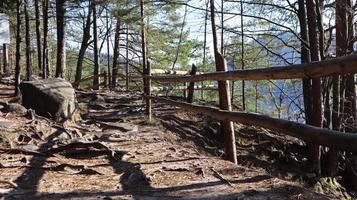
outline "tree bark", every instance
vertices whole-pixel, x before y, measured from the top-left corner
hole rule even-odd
[[[109,15],[108,10],[106,14],[107,16],[106,23],[106,27],[108,32],[106,40],[107,42],[107,68],[108,76],[106,81],[108,82],[108,87],[110,87],[111,81],[111,74],[110,57],[110,43],[111,31],[112,25],[109,26]]]
[[[306,11],[305,4],[305,0],[299,0],[298,3],[299,7],[298,12],[298,17],[300,25],[300,29],[301,39],[305,41],[306,42],[301,42],[301,63],[307,63],[311,62],[310,54],[309,49],[305,44],[309,43],[308,37],[307,24]],[[312,106],[312,102],[311,98],[312,94],[311,91],[311,79],[307,78],[306,78],[304,79],[303,80],[303,94],[304,100],[305,116],[305,120],[307,124],[311,124]]]
[[[41,40],[40,23],[40,13],[39,4],[39,0],[35,0],[34,2],[35,6],[35,11],[36,29],[36,33],[37,51],[37,61],[39,72],[40,77],[42,74],[42,49]]]
[[[48,33],[48,0],[43,0],[43,49],[42,54],[43,52],[42,59],[43,66],[42,69],[42,78],[45,79],[49,76],[49,70],[48,51],[47,37]]]
[[[15,63],[16,61],[15,70],[15,89],[14,94],[16,97],[19,93],[20,76],[20,72],[21,68],[20,69],[21,53],[20,55],[21,47],[21,13],[20,9],[21,9],[22,0],[17,0],[16,9],[17,20],[16,37],[16,54]]]
[[[98,76],[100,73],[99,59],[98,44],[97,24],[97,18],[96,5],[95,1],[92,1],[92,6],[93,12],[92,10],[93,16],[93,27],[94,53],[94,72],[93,85],[93,89],[99,90],[100,77]]]
[[[3,72],[5,76],[9,75],[9,68],[8,53],[8,46],[7,44],[3,44]]]
[[[236,150],[233,122],[224,119],[221,123],[221,130],[224,135],[225,147],[225,151],[227,159],[234,163],[237,163],[237,159]],[[212,29],[213,41],[216,66],[216,71],[227,71],[227,67],[224,59],[221,53],[219,53],[217,42],[217,36],[215,24],[215,15],[214,0],[210,0],[210,5],[211,19]],[[219,103],[221,109],[231,111],[231,104],[229,94],[229,86],[228,81],[218,81],[219,93]]]
[[[318,33],[316,29],[317,27],[317,20],[316,5],[315,0],[306,0],[307,11],[307,15],[308,27],[310,47],[311,59],[313,61],[319,61],[320,59],[318,39]],[[311,125],[318,127],[321,127],[322,118],[321,103],[321,85],[320,78],[312,78],[312,112]],[[315,143],[308,143],[310,155],[310,159],[312,163],[312,168],[319,177],[321,175],[320,150],[320,146]]]
[[[66,0],[56,0],[56,13],[57,33],[57,55],[56,68],[55,77],[61,77],[63,78],[66,65],[65,40],[66,25],[65,18],[66,10],[65,6]]]
[[[90,33],[92,8],[92,6],[90,2],[88,8],[88,13],[84,27],[83,31],[83,35],[81,44],[79,52],[78,57],[76,68],[75,82],[78,82],[80,79],[81,81],[82,75],[83,62],[85,55],[86,49],[87,49],[89,45],[89,41],[91,36]]]
[[[126,68],[125,72],[126,76],[126,90],[129,91],[129,26],[127,23],[126,29],[127,27],[126,36]]]
[[[28,0],[24,0],[24,5],[25,23],[25,33],[26,51],[26,79],[28,82],[31,78],[32,74],[32,65],[31,48],[30,30],[29,14],[28,11]]]
[[[113,88],[115,88],[117,83],[117,79],[119,66],[120,46],[120,31],[121,23],[120,16],[117,16],[116,26],[114,44],[114,53],[113,58],[112,75],[112,82],[111,84]]]
[[[245,52],[244,47],[244,27],[243,10],[243,0],[241,0],[240,3],[240,9],[241,15],[240,19],[241,23],[241,69],[243,70],[245,69],[244,52]],[[244,111],[246,110],[245,89],[245,82],[246,81],[242,80],[242,111]]]
[[[144,19],[145,15],[144,4],[144,0],[140,0],[140,4],[141,22],[141,36],[142,54],[142,62],[143,72],[147,71],[146,70],[147,59],[146,44],[146,38],[145,23]],[[146,80],[147,79],[143,78],[143,83],[145,89],[146,86]]]

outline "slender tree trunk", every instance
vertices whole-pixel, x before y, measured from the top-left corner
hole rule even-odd
[[[223,56],[225,55],[224,50],[224,0],[221,0],[221,52]]]
[[[311,79],[303,79],[303,94],[304,100],[305,116],[305,120],[307,124],[311,124],[312,107],[312,103],[311,96],[312,96],[311,89]],[[298,3],[299,7],[298,12],[298,16],[300,25],[300,29],[301,39],[307,44],[309,43],[307,27],[307,20],[306,15],[305,0],[299,0]],[[301,46],[301,62],[303,63],[307,63],[311,62],[311,61],[309,49],[302,41]]]
[[[90,36],[91,38],[90,31],[91,20],[92,10],[91,3],[90,1],[88,8],[88,13],[84,27],[83,31],[83,35],[81,44],[78,56],[77,64],[76,69],[75,82],[76,82],[80,81],[82,77],[82,73],[83,63],[85,55],[86,49],[88,48],[89,44]]]
[[[24,0],[24,5],[25,23],[25,33],[26,51],[26,79],[28,82],[31,78],[32,74],[32,64],[31,51],[31,47],[30,30],[30,26],[28,8],[28,0]]]
[[[140,0],[140,4],[141,22],[141,36],[142,42],[141,40],[142,48],[142,62],[143,72],[145,75],[146,70],[147,60],[146,43],[146,38],[145,23],[144,18],[145,14],[144,5],[144,0]],[[146,86],[146,80],[147,79],[143,78],[144,89]]]
[[[106,24],[108,32],[107,37],[107,63],[108,79],[108,85],[110,88],[111,82],[111,74],[110,57],[110,39],[111,33],[110,35],[112,25],[111,24],[109,28],[109,14],[107,10],[107,15]]]
[[[93,85],[93,89],[99,90],[100,77],[99,79],[100,70],[99,61],[98,42],[97,25],[97,18],[96,5],[95,1],[92,1],[92,5],[93,21],[93,27],[94,53],[94,72]]]
[[[42,59],[43,66],[42,69],[42,78],[45,79],[49,76],[49,72],[48,49],[47,39],[48,31],[48,0],[43,0],[43,49],[42,54],[43,52]]]
[[[235,85],[235,81],[230,82],[232,83],[231,90],[231,102],[233,106],[234,104],[234,95],[235,89],[234,91],[235,87],[234,89]],[[232,69],[234,72],[235,68],[235,54],[233,54],[232,61]]]
[[[126,90],[129,91],[129,26],[127,23],[126,39],[126,71],[125,69],[126,75]]]
[[[221,121],[221,128],[223,135],[224,133],[225,148],[225,152],[228,160],[234,163],[237,163],[235,140],[233,122],[229,121]],[[214,50],[216,66],[216,71],[227,71],[227,67],[224,59],[222,54],[219,52],[217,42],[217,36],[215,22],[215,15],[214,0],[211,0],[210,3],[211,19]],[[220,108],[224,110],[231,110],[231,104],[229,94],[229,85],[228,81],[218,81],[219,93],[219,100]]]
[[[5,76],[9,75],[9,61],[8,50],[8,46],[7,44],[3,44],[3,72]]]
[[[206,66],[206,54],[207,38],[207,27],[208,13],[209,12],[205,11],[205,16],[204,29],[204,33],[203,50],[203,55],[202,68],[204,68],[200,71],[203,72],[204,72],[204,70]],[[201,82],[201,88],[202,86],[201,93],[201,100],[203,100],[204,96],[204,92],[203,88],[204,86],[204,82]],[[209,0],[206,0],[206,10],[208,10]]]
[[[183,33],[185,24],[186,24],[187,8],[187,6],[185,6],[185,10],[183,19],[180,33],[179,40],[177,46],[175,57],[174,62],[173,60],[172,70],[175,70],[175,66],[177,62],[180,52],[180,49],[182,41]]]
[[[243,0],[241,0],[240,3],[240,9],[241,15],[240,19],[241,25],[241,69],[244,70],[245,68],[245,63],[244,58],[245,60],[244,53],[245,53],[244,46],[244,26],[243,9],[244,11],[243,4]],[[245,89],[245,82],[246,81],[242,80],[242,111],[244,111],[246,110]]]
[[[16,54],[15,63],[16,61],[15,70],[15,90],[14,94],[16,97],[19,93],[20,76],[20,72],[21,68],[20,69],[21,53],[20,55],[21,47],[21,11],[20,11],[22,3],[22,0],[17,0],[16,9],[17,17],[16,40]]]
[[[118,15],[116,23],[116,27],[114,43],[114,49],[113,62],[112,71],[113,69],[112,76],[112,82],[111,84],[113,88],[116,87],[117,81],[118,72],[119,66],[119,61],[120,39],[120,31],[121,23],[120,18]]]
[[[42,48],[41,41],[40,24],[40,13],[39,4],[39,0],[36,0],[34,1],[35,5],[35,10],[36,28],[36,33],[37,51],[37,61],[39,72],[40,77],[42,73]]]
[[[64,72],[66,65],[65,40],[66,25],[65,18],[66,11],[65,4],[66,0],[56,0],[56,13],[57,33],[57,53],[56,70],[55,77],[62,77],[64,76]]]
[[[307,14],[308,28],[310,45],[311,61],[319,61],[320,57],[318,40],[317,23],[317,17],[315,0],[307,0]],[[312,112],[311,125],[318,127],[321,127],[322,118],[321,103],[321,85],[320,78],[313,78],[312,81]],[[312,162],[312,167],[319,177],[321,173],[320,156],[320,145],[313,143],[309,143],[310,158]]]

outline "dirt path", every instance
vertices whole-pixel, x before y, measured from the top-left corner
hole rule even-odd
[[[270,176],[264,171],[257,168],[233,164],[220,158],[221,150],[212,146],[206,138],[214,134],[198,115],[184,114],[178,110],[162,105],[155,104],[154,111],[157,121],[149,123],[145,121],[141,96],[134,94],[106,92],[99,95],[84,93],[78,94],[80,107],[82,111],[82,120],[75,122],[56,123],[37,116],[31,118],[10,113],[0,113],[0,195],[1,199],[330,199],[326,196],[314,193],[290,182]]]

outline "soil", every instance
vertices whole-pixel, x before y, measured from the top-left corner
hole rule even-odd
[[[238,165],[225,161],[222,149],[222,137],[219,132],[219,122],[204,116],[185,112],[176,108],[156,103],[153,108],[154,118],[150,123],[144,116],[144,102],[139,93],[113,92],[103,90],[95,92],[77,92],[79,108],[75,121],[55,122],[30,112],[24,116],[14,113],[0,112],[0,199],[7,199],[203,199],[292,199],[339,199],[347,196],[344,191],[332,192],[321,186],[321,191],[307,186],[303,181],[305,168],[301,152],[301,141],[264,130],[253,127],[237,126]],[[14,102],[9,93],[6,100]]]

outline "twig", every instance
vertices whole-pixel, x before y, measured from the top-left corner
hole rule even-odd
[[[8,153],[19,154],[19,153],[33,155],[47,156],[47,155],[37,151],[29,150],[21,148],[0,148],[0,151]]]
[[[212,167],[210,167],[210,169],[213,173],[214,171],[214,173],[219,179],[227,184],[232,187],[233,187],[233,185],[230,181],[223,177],[223,175],[217,171],[217,170]]]

